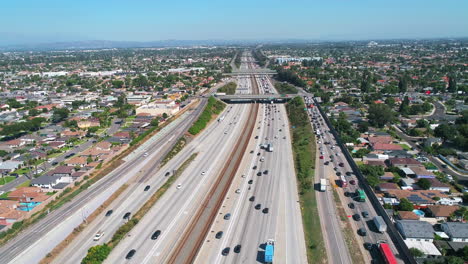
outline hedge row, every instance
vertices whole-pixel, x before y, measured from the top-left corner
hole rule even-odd
[[[205,128],[214,115],[217,115],[223,111],[226,105],[222,102],[217,100],[212,96],[208,99],[208,102],[205,108],[200,116],[197,120],[190,128],[188,131],[190,134],[195,135],[197,134]]]

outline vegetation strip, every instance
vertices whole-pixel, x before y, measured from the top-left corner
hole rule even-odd
[[[186,138],[184,137],[180,137],[177,142],[170,151],[163,159],[160,165],[160,167],[162,167],[166,164],[183,149],[187,142]]]
[[[101,263],[107,258],[110,253],[118,244],[125,236],[127,233],[131,231],[160,198],[171,186],[196,157],[198,153],[194,153],[179,167],[173,175],[168,178],[168,179],[136,213],[133,218],[119,228],[114,234],[112,238],[109,242],[102,245],[98,245],[90,248],[86,257],[82,261],[81,263],[86,264],[94,264]]]
[[[73,232],[64,240],[54,248],[51,252],[47,254],[45,258],[40,261],[41,264],[51,263],[62,251],[64,249],[77,237],[86,226],[90,223],[108,207],[113,201],[119,197],[121,193],[127,189],[129,185],[128,184],[124,184],[110,197],[86,219],[86,221],[75,228]]]
[[[221,113],[224,109],[226,105],[222,102],[218,100],[216,100],[212,95],[208,100],[208,102],[203,111],[195,123],[188,130],[190,134],[195,135],[202,131],[213,117]]]
[[[291,124],[292,142],[292,146],[294,157],[295,168],[298,181],[298,186],[302,212],[303,224],[306,244],[308,263],[322,263],[326,262],[326,254],[317,206],[317,202],[313,185],[316,152],[315,139],[308,117],[304,109],[305,105],[301,97],[294,97],[286,106],[289,120]]]
[[[229,82],[218,89],[218,92],[225,93],[229,95],[231,95],[235,94],[236,88],[237,88],[237,84],[234,82]]]

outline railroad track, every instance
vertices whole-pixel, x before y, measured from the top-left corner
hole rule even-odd
[[[176,246],[172,251],[166,263],[175,263],[179,264],[186,263],[193,263],[202,245],[205,240],[214,221],[239,167],[249,142],[254,130],[259,109],[259,105],[255,104],[250,107],[249,118],[243,130],[248,133],[241,134],[228,160],[230,161],[225,165],[196,213],[192,219],[189,225]],[[258,95],[259,91],[258,86],[254,76],[252,74],[251,78],[253,93]]]

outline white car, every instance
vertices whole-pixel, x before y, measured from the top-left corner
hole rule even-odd
[[[97,232],[93,239],[95,241],[99,241],[100,239],[104,234],[104,232],[103,231],[99,231],[98,234]]]
[[[238,194],[242,191],[239,189],[238,189],[234,192]]]
[[[203,171],[202,170],[201,175],[205,175],[205,171]]]
[[[143,155],[145,157],[149,156],[147,155],[149,154],[145,152]]]
[[[181,184],[178,184],[176,188],[179,189],[181,188]]]

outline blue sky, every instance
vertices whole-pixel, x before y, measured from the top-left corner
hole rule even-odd
[[[233,1],[183,0],[173,0],[167,1],[153,0],[3,0],[1,4],[0,29],[0,42],[21,42],[34,40],[38,42],[80,40],[114,40],[145,41],[174,39],[183,40],[230,39],[284,39],[288,38],[322,40],[451,37],[468,37],[468,1],[462,0],[301,0],[237,0]]]

